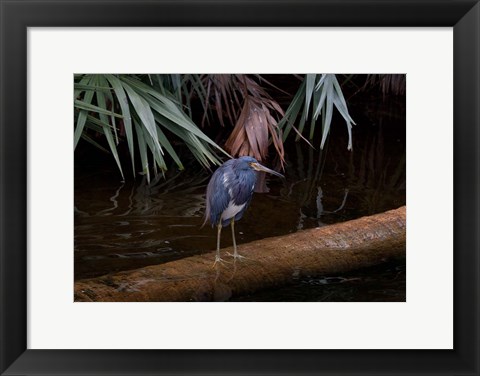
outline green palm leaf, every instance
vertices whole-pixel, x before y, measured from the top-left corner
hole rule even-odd
[[[321,121],[322,135],[320,144],[320,148],[323,149],[330,130],[334,107],[340,113],[346,122],[349,139],[347,147],[348,151],[352,149],[352,127],[355,123],[348,112],[348,108],[339,83],[334,74],[307,74],[294,97],[290,105],[285,112],[284,118],[278,123],[279,127],[283,129],[284,135],[284,141],[292,128],[297,131],[296,141],[303,137],[306,120],[311,112],[309,139],[313,139],[318,118],[322,114]],[[300,118],[297,125],[297,119],[300,114]]]
[[[75,147],[81,137],[91,144],[106,150],[87,133],[96,132],[103,135],[123,177],[122,165],[116,148],[124,136],[128,145],[133,174],[135,177],[135,136],[136,136],[141,165],[141,173],[146,175],[149,182],[151,170],[155,173],[159,170],[163,173],[167,168],[164,150],[180,169],[185,168],[170,139],[173,136],[184,142],[190,151],[202,166],[207,167],[211,164],[220,164],[220,160],[214,151],[215,149],[227,155],[225,151],[202,132],[190,117],[190,103],[187,99],[192,83],[197,84],[197,92],[205,94],[205,90],[199,87],[200,75],[139,75],[86,75],[75,75],[74,92],[74,101],[76,121],[74,136]],[[123,125],[124,132],[120,134],[118,128]],[[188,105],[182,104],[183,99]]]

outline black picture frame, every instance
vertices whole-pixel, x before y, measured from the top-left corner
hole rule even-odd
[[[0,286],[1,298],[0,321],[0,372],[4,375],[102,375],[106,374],[137,375],[175,375],[179,374],[206,375],[314,375],[420,375],[479,375],[479,302],[479,206],[480,36],[480,6],[478,1],[430,0],[411,1],[341,0],[333,1],[293,0],[226,1],[206,0],[144,0],[102,1],[0,0],[1,49],[0,152],[0,201],[1,221]],[[31,350],[27,349],[27,112],[27,28],[43,26],[137,27],[142,26],[338,26],[385,26],[454,27],[454,37],[454,350],[240,350]],[[440,205],[438,215],[442,214]]]

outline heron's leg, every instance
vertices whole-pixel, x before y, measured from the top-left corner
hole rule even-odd
[[[220,223],[218,226],[217,224],[217,243],[216,256],[216,260],[219,260],[220,258],[220,242],[222,226]]]
[[[233,241],[234,255],[233,253],[234,260],[239,259],[245,259],[247,258],[241,255],[237,252],[237,247],[236,243],[234,225],[235,222],[234,217],[231,221],[232,237]]]
[[[232,236],[233,242],[234,253],[233,257],[236,259],[238,257],[236,241],[235,236],[234,225],[235,221],[234,218],[232,218],[231,223]]]
[[[217,226],[217,247],[215,261],[213,265],[214,268],[217,263],[218,262],[224,262],[224,261],[220,256],[220,241],[221,235],[222,225],[220,222]]]

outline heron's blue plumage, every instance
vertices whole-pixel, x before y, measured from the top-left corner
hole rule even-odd
[[[209,220],[213,227],[221,222],[222,226],[227,226],[231,221],[233,215],[222,216],[222,214],[231,214],[235,213],[234,217],[236,221],[242,218],[251,201],[257,176],[255,172],[248,163],[258,163],[253,157],[241,157],[237,159],[232,159],[226,162],[215,171],[207,187],[206,220]]]
[[[263,171],[283,178],[283,175],[260,164],[252,157],[247,156],[236,159],[232,159],[226,162],[215,171],[210,180],[207,187],[206,200],[205,223],[209,220],[212,226],[217,226],[217,247],[214,265],[224,262],[220,256],[220,244],[222,227],[231,225],[232,233],[233,247],[234,251],[233,255],[234,259],[243,258],[237,251],[234,226],[236,221],[240,220],[251,201],[257,177],[256,171]]]

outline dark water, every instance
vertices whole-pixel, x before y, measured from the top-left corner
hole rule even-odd
[[[391,103],[387,106],[372,102],[351,107],[351,111],[357,123],[354,129],[354,151],[347,152],[346,126],[340,121],[333,124],[333,131],[325,149],[321,151],[312,149],[303,142],[291,142],[287,144],[285,180],[274,178],[267,180],[270,193],[256,194],[249,209],[242,220],[236,224],[237,240],[239,244],[309,228],[323,226],[393,209],[405,204],[405,109],[402,103]],[[115,165],[79,164],[76,156],[75,178],[75,279],[87,278],[169,261],[211,251],[216,247],[216,231],[207,226],[201,228],[204,206],[204,194],[210,173],[201,170],[193,163],[187,171],[180,172],[173,167],[168,171],[167,178],[148,184],[141,178],[121,184]],[[241,297],[236,301],[405,301],[405,260],[397,260],[392,263],[335,276],[311,276],[292,281],[292,285],[273,291],[263,291],[251,296]],[[231,246],[230,231],[223,231],[222,246]],[[267,165],[272,166],[276,162],[270,161]]]
[[[300,302],[304,301],[327,302],[405,302],[405,292],[406,278],[405,261],[396,260],[391,262],[338,275],[322,276],[306,276],[295,281],[290,285],[273,290],[267,290],[240,297],[236,297],[230,300],[244,302],[248,301],[263,302],[275,302],[280,300],[284,302]]]

